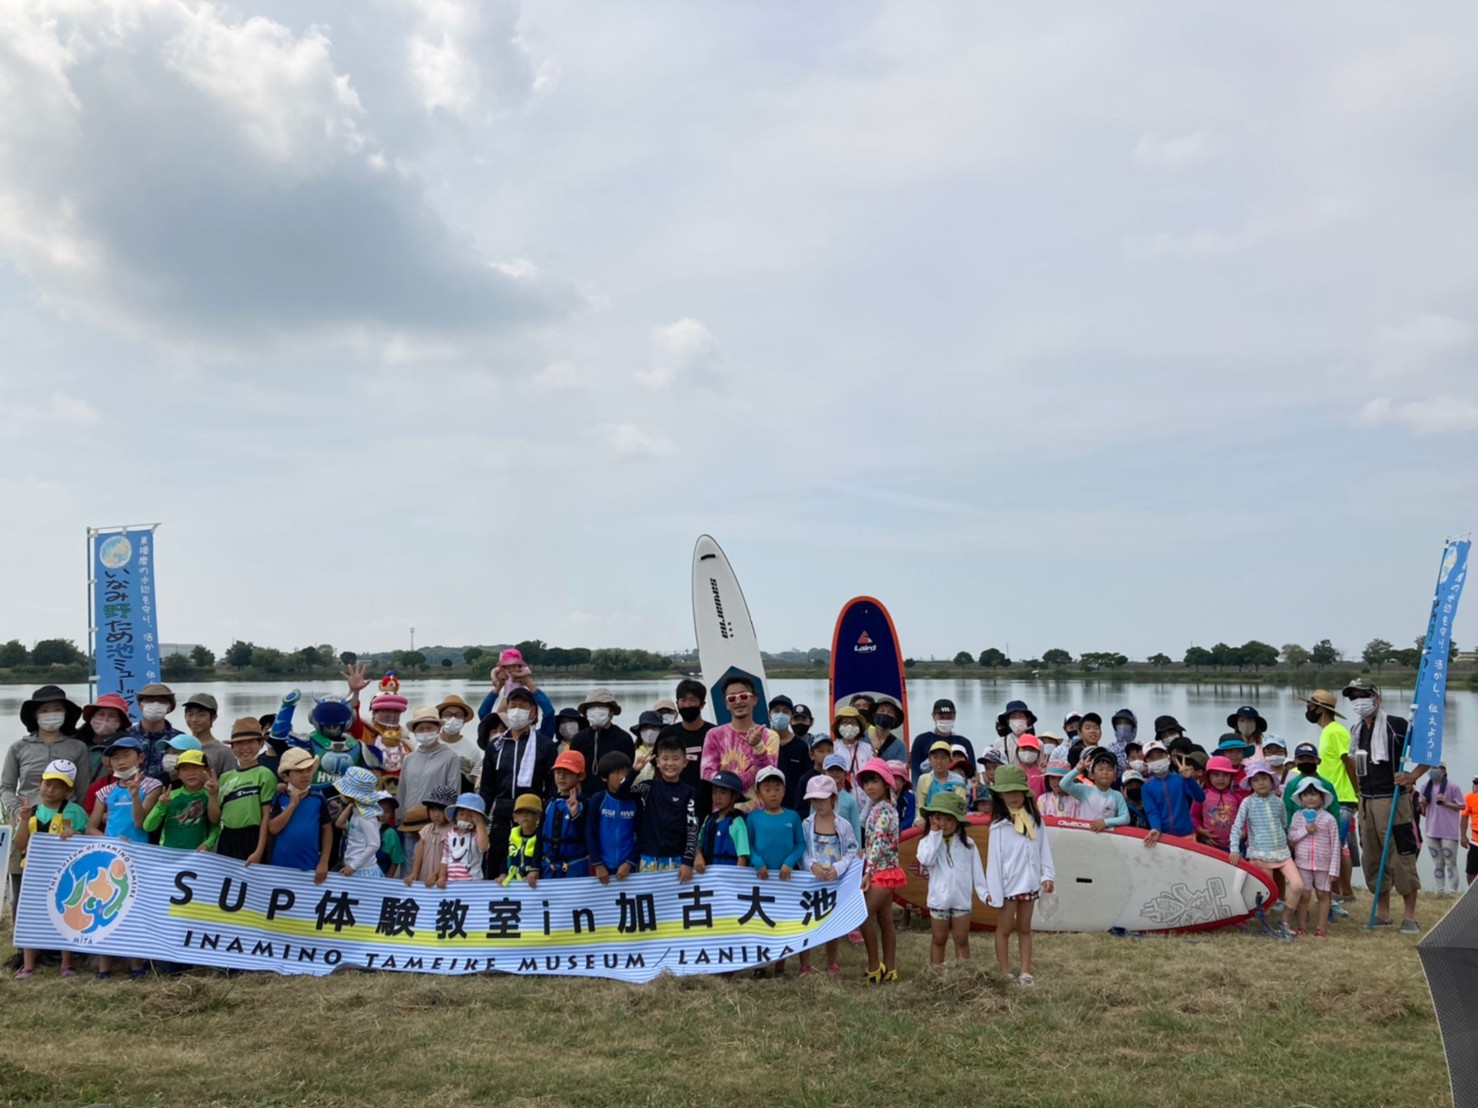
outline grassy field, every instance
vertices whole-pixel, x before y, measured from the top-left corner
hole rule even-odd
[[[862,986],[861,948],[844,944],[845,979],[665,979],[645,987],[568,979],[436,978],[348,972],[317,980],[195,971],[179,979],[60,981],[53,967],[27,983],[0,981],[0,1105],[401,1105],[566,1104],[1007,1105],[1449,1105],[1440,1039],[1413,940],[1385,928],[1371,935],[1352,921],[1337,926],[1329,939],[1285,942],[1238,930],[1181,937],[1037,936],[1036,988],[1024,990],[994,974],[989,935],[973,935],[975,962],[930,971],[924,934],[901,935],[901,983],[879,989]],[[1450,902],[1424,898],[1420,919],[1431,926]]]

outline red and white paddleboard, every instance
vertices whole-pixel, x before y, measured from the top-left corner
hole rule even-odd
[[[1146,831],[1126,828],[1094,833],[1087,821],[1045,818],[1056,871],[1055,892],[1043,895],[1033,914],[1032,930],[1048,932],[1094,932],[1120,928],[1135,932],[1207,930],[1236,923],[1253,916],[1261,903],[1270,904],[1278,898],[1273,879],[1248,864],[1233,866],[1226,856],[1186,838],[1162,838],[1154,848],[1145,846]],[[916,862],[922,831],[910,828],[900,841],[900,862],[910,880],[894,894],[897,901],[927,911],[927,871]],[[969,833],[985,862],[988,848],[988,818],[971,814]],[[997,911],[975,899],[971,926],[977,929],[994,929]]]

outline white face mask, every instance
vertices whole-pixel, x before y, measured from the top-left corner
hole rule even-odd
[[[574,722],[567,722],[559,725],[558,732],[561,737],[567,740],[573,739],[579,731],[579,724]]]
[[[169,707],[167,703],[149,702],[142,705],[140,709],[141,716],[145,721],[156,722],[162,720],[168,715]]]
[[[1371,717],[1375,714],[1376,708],[1375,701],[1371,698],[1364,698],[1352,701],[1352,706],[1356,714],[1362,719],[1367,719]]]
[[[1131,770],[1142,773],[1146,772],[1146,764],[1144,760],[1140,759],[1128,760],[1127,766]]]
[[[413,733],[413,738],[416,744],[420,747],[426,747],[436,742],[439,737],[438,732],[431,730],[419,730]]]
[[[642,744],[648,746],[654,746],[658,736],[659,730],[648,728],[639,731],[639,739]]]
[[[128,781],[138,774],[138,767],[135,766],[125,770],[114,770],[114,776],[121,781]]]
[[[1048,742],[1041,743],[1041,757],[1045,760],[1050,759],[1051,755],[1058,747],[1058,743]]]
[[[474,829],[474,825],[472,821],[457,820],[457,825],[458,829],[464,832],[469,832]]]
[[[1028,726],[1027,721],[1023,719],[1012,719],[1008,721],[1009,730],[1015,736],[1019,736],[1027,732]]]
[[[600,728],[606,726],[610,721],[611,717],[609,709],[604,707],[591,707],[587,713],[587,719],[592,728]]]
[[[1170,761],[1167,759],[1160,759],[1147,765],[1150,773],[1156,776],[1164,776],[1168,775],[1170,768]]]
[[[94,734],[100,738],[107,738],[116,733],[119,729],[117,721],[111,714],[105,719],[99,714],[93,717],[89,725]]]
[[[1237,721],[1237,729],[1240,734],[1245,737],[1253,735],[1256,729],[1256,720],[1248,719],[1242,719]]]
[[[58,732],[65,723],[65,712],[60,712],[37,713],[36,721],[39,732],[51,733]]]
[[[663,711],[661,715],[664,725],[669,725],[674,724],[677,720],[677,713],[670,711]]]
[[[452,716],[442,720],[441,730],[450,735],[456,735],[460,734],[465,724],[464,719],[459,716]]]
[[[1280,768],[1286,764],[1287,759],[1286,755],[1278,754],[1265,754],[1265,760],[1271,768]]]
[[[845,741],[850,741],[855,740],[860,733],[860,729],[857,725],[848,723],[839,726],[838,733],[840,738]]]
[[[1039,756],[1039,752],[1035,750],[1026,749],[1019,752],[1018,759],[1022,764],[1029,765],[1035,764],[1038,760]]]
[[[937,734],[944,735],[950,735],[954,732],[956,720],[952,719],[935,720],[934,729]]]
[[[519,731],[525,729],[529,725],[532,715],[530,710],[522,708],[513,708],[504,713],[505,718],[511,731]]]
[[[179,757],[178,753],[172,752],[165,754],[162,758],[162,765],[163,769],[166,774],[173,774],[177,768]]]
[[[771,713],[770,719],[770,723],[773,728],[779,731],[784,731],[789,729],[791,722],[791,715],[781,712]]]

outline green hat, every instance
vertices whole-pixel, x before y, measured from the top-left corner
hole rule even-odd
[[[1013,792],[1030,792],[1027,775],[1022,768],[1012,765],[1000,766],[996,771],[993,782],[990,786],[991,791],[998,794],[1003,794]]]
[[[920,811],[926,813],[934,813],[950,815],[962,823],[965,819],[965,803],[958,793],[951,789],[943,789],[936,793],[932,799],[921,807]]]
[[[1349,682],[1343,690],[1343,696],[1348,699],[1355,699],[1380,693],[1378,687],[1368,677],[1357,677]]]

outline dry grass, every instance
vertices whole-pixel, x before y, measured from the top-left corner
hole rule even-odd
[[[1024,991],[994,973],[990,935],[973,936],[975,962],[929,970],[923,934],[901,937],[903,982],[880,990],[862,987],[860,947],[843,950],[847,979],[668,978],[643,987],[574,979],[440,978],[345,972],[323,980],[198,972],[176,979],[61,982],[48,972],[26,983],[0,982],[0,1104],[211,1105],[482,1105],[765,1103],[830,1106],[919,1104],[1188,1105],[1203,1097],[1240,1105],[1442,1105],[1450,1103],[1438,1033],[1412,938],[1345,923],[1327,940],[1277,941],[1245,932],[1134,940],[1095,935],[1037,938],[1037,988]],[[1435,923],[1444,902],[1424,904],[1424,922]]]

